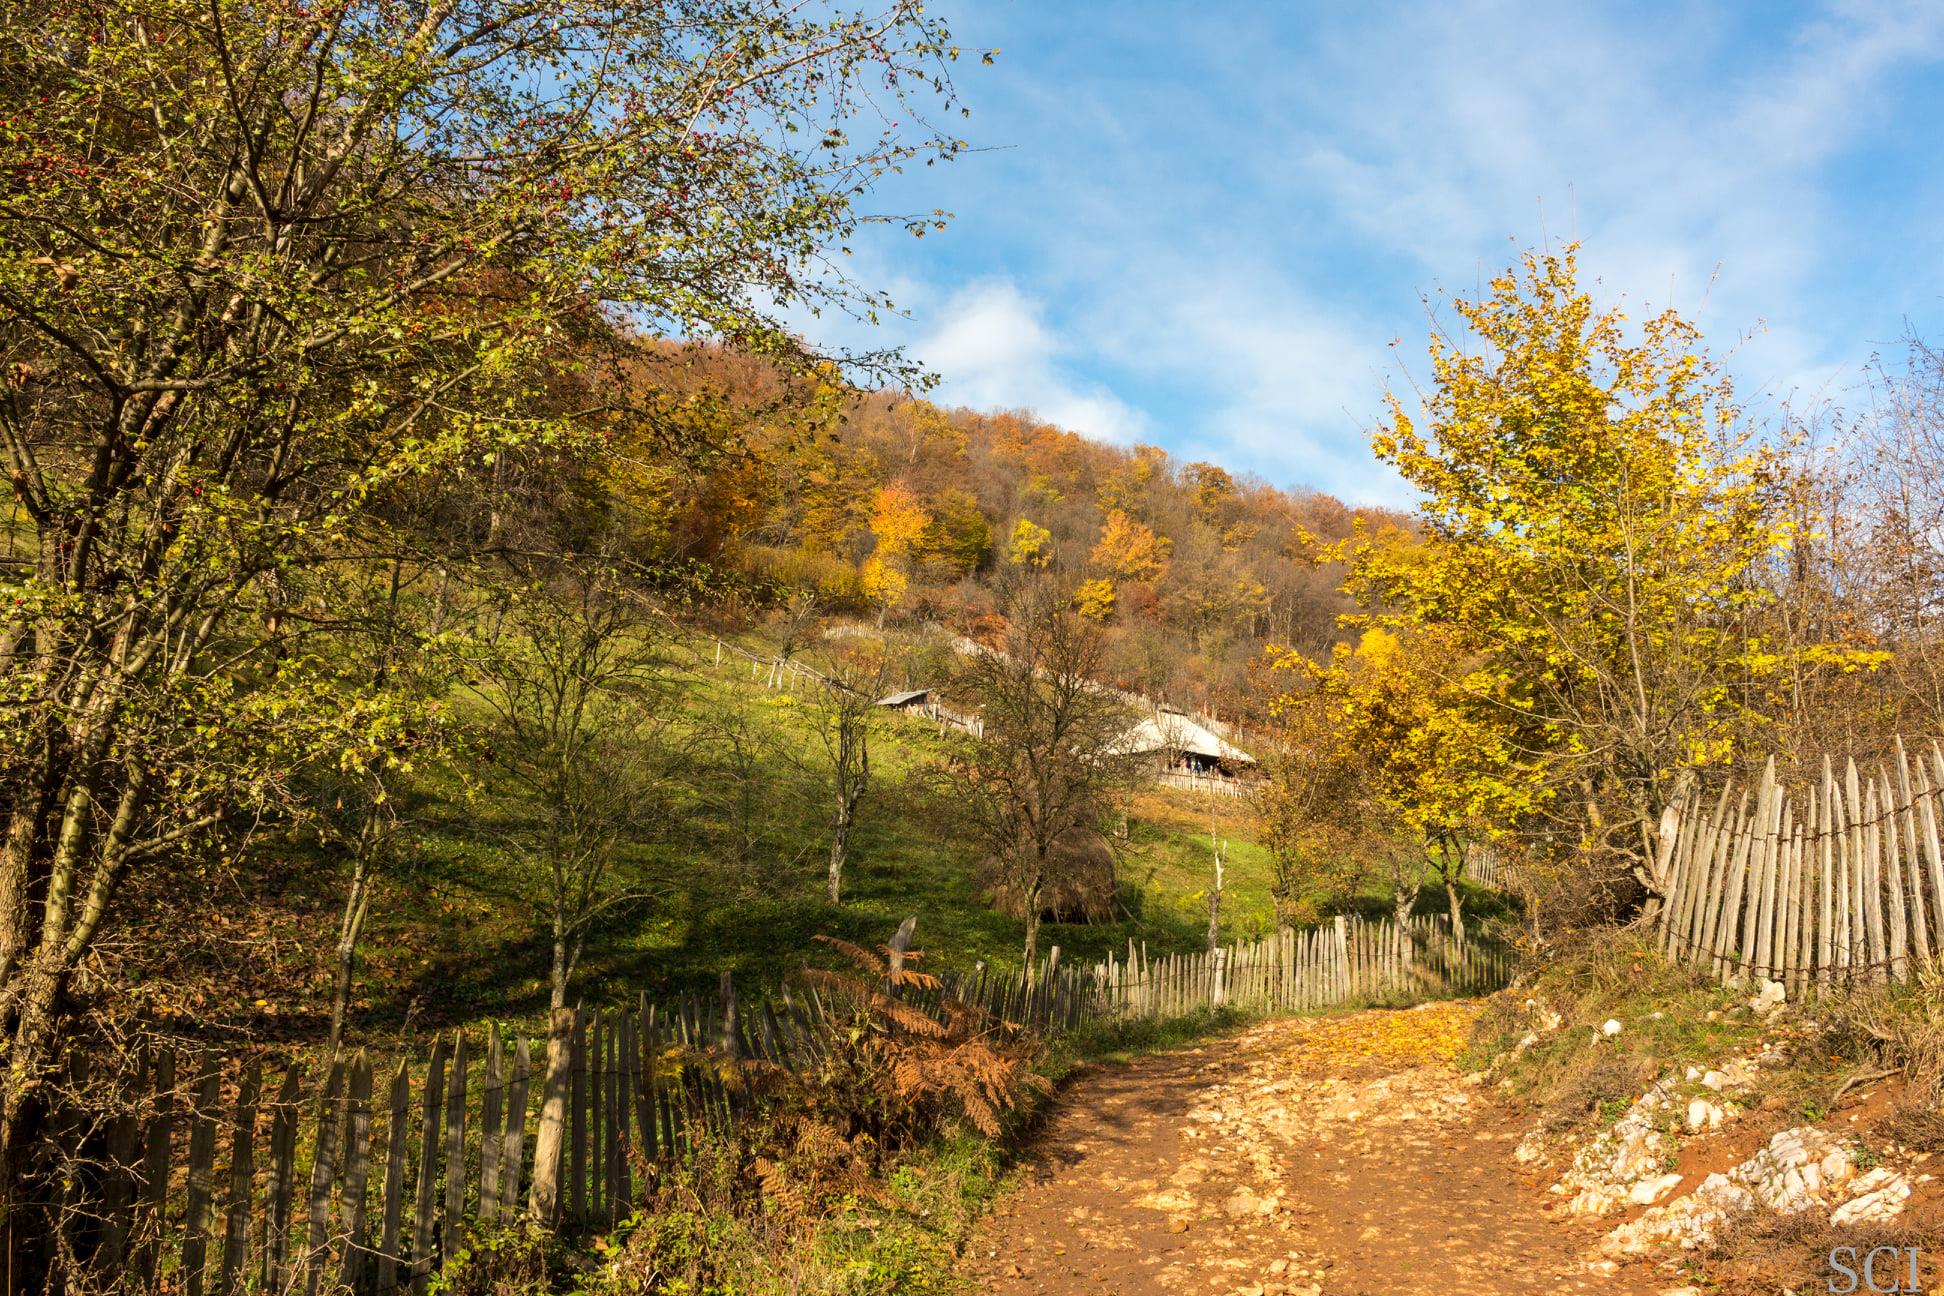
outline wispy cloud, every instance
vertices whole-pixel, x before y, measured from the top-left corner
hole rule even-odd
[[[1944,324],[1944,231],[1929,215],[1944,198],[1944,166],[1921,123],[1944,110],[1944,7],[1928,0],[1859,0],[1811,9],[1726,10],[1673,3],[1616,8],[1463,0],[1445,5],[1290,11],[1280,6],[1217,3],[1110,28],[1089,5],[975,7],[960,35],[1007,48],[998,73],[970,84],[978,141],[1008,146],[931,180],[961,220],[943,239],[892,252],[889,265],[912,280],[913,354],[943,375],[942,400],[1034,409],[1044,417],[1109,439],[1143,438],[1287,483],[1309,483],[1358,499],[1401,501],[1402,486],[1370,461],[1364,435],[1400,374],[1392,339],[1407,362],[1422,354],[1425,296],[1469,291],[1527,244],[1579,236],[1603,291],[1642,306],[1674,305],[1698,318],[1752,396],[1834,389],[1907,317]]]

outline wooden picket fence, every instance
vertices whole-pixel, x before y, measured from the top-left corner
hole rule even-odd
[[[1155,781],[1162,786],[1198,793],[1236,797],[1250,796],[1259,784],[1257,780],[1214,774],[1204,774],[1172,769],[1162,769],[1155,774]]]
[[[1167,955],[1151,960],[1131,942],[1125,959],[1109,959],[1092,970],[1102,1015],[1169,1018],[1220,1006],[1265,1013],[1303,1011],[1359,1003],[1397,1002],[1491,992],[1508,983],[1514,957],[1504,946],[1478,938],[1460,939],[1446,917],[1417,916],[1403,929],[1391,921],[1339,916],[1331,924],[1305,929],[1288,929],[1252,942],[1240,942],[1209,952]]]
[[[546,1040],[464,1030],[436,1040],[423,1058],[382,1064],[363,1054],[335,1059],[317,1073],[300,1060],[276,1064],[156,1047],[138,1058],[133,1075],[119,1079],[126,1112],[107,1127],[85,1130],[78,1115],[60,1218],[65,1252],[99,1283],[113,1276],[117,1290],[210,1293],[420,1292],[462,1241],[462,1224],[507,1222],[526,1214],[571,1231],[604,1230],[628,1215],[654,1165],[683,1157],[748,1116],[754,1100],[740,1078],[755,1064],[813,1072],[841,1035],[831,1029],[835,1007],[812,991],[742,1003],[726,977],[719,996],[572,1013],[559,1069],[549,1070]],[[1056,948],[1033,981],[980,968],[903,997],[925,1011],[949,995],[1002,1019],[1049,1033],[1073,1029],[1093,1010],[1091,983],[1080,971],[1060,968]],[[559,1133],[550,1146],[543,1129],[549,1087],[558,1086]],[[87,1088],[87,1068],[77,1057],[70,1080],[76,1090]]]
[[[434,1041],[423,1056],[382,1063],[361,1052],[320,1066],[151,1048],[115,1083],[127,1099],[106,1125],[87,1125],[77,1116],[60,1210],[61,1251],[91,1280],[76,1286],[223,1296],[241,1292],[421,1294],[476,1224],[508,1223],[524,1215],[575,1233],[608,1229],[632,1212],[650,1175],[749,1118],[759,1102],[746,1077],[764,1064],[812,1074],[843,1041],[844,1010],[810,990],[742,1001],[726,976],[717,995],[564,1014],[551,1063],[546,1039],[464,1029]],[[1089,968],[1064,967],[1056,946],[1029,977],[985,969],[940,977],[937,989],[900,992],[911,1006],[936,1013],[946,996],[1049,1036],[1107,1017],[1174,1017],[1221,1005],[1269,1012],[1487,990],[1504,983],[1508,956],[1497,948],[1455,940],[1443,920],[1420,919],[1402,934],[1388,923],[1339,918],[1334,924],[1198,954],[1146,958],[1141,948]],[[912,932],[909,920],[892,946],[894,967]],[[77,1056],[70,1080],[85,1089],[87,1068]]]
[[[1818,782],[1793,794],[1779,786],[1772,759],[1753,790],[1725,785],[1710,809],[1697,798],[1676,808],[1671,842],[1663,835],[1667,864],[1658,926],[1666,954],[1703,966],[1725,981],[1739,984],[1759,977],[1783,982],[1796,996],[1811,989],[1867,981],[1903,980],[1944,950],[1944,861],[1939,829],[1944,807],[1944,753],[1937,743],[1913,757],[1898,739],[1892,760],[1865,771],[1849,759],[1840,777],[1826,758]]]

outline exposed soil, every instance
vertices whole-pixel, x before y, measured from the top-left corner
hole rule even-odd
[[[1655,1296],[1681,1283],[1642,1265],[1615,1270],[1594,1249],[1605,1225],[1566,1216],[1541,1183],[1522,1178],[1510,1156],[1521,1129],[1488,1088],[1468,1085],[1449,1064],[1472,1010],[1465,1004],[1268,1023],[1207,1045],[1099,1070],[1067,1088],[1038,1144],[1024,1184],[1001,1203],[969,1246],[963,1268],[979,1290],[1005,1296],[1033,1293],[1218,1293],[1229,1296],[1348,1296],[1365,1293],[1477,1296],[1595,1292]]]

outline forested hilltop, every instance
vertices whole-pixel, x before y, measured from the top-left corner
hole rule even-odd
[[[1215,463],[1183,460],[1154,445],[1113,446],[1050,425],[1027,411],[952,410],[898,391],[849,395],[790,386],[765,366],[715,348],[667,348],[661,355],[681,379],[688,400],[714,407],[735,424],[735,436],[698,471],[658,461],[651,445],[619,446],[620,465],[606,483],[615,503],[660,569],[681,561],[735,581],[745,611],[789,604],[888,624],[938,622],[972,634],[992,625],[994,577],[1010,569],[1044,570],[1073,591],[1079,612],[1105,628],[1109,682],[1182,706],[1259,719],[1265,712],[1250,679],[1270,643],[1321,653],[1340,636],[1342,568],[1323,549],[1348,539],[1359,516],[1373,527],[1409,525],[1403,514],[1351,506],[1319,491],[1282,489]]]

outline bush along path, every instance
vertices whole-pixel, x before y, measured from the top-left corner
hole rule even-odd
[[[1516,1113],[1454,1066],[1478,1007],[1471,1001],[1261,1023],[1228,1040],[1102,1069],[1068,1087],[1050,1118],[1019,1188],[1000,1202],[969,1242],[962,1268],[976,1289],[999,1296],[1216,1292],[1225,1296],[1343,1296],[1360,1293],[1514,1296],[1518,1293],[1663,1293],[1666,1276],[1601,1258],[1599,1227],[1562,1211],[1541,1181],[1523,1176],[1512,1154],[1524,1130]]]

